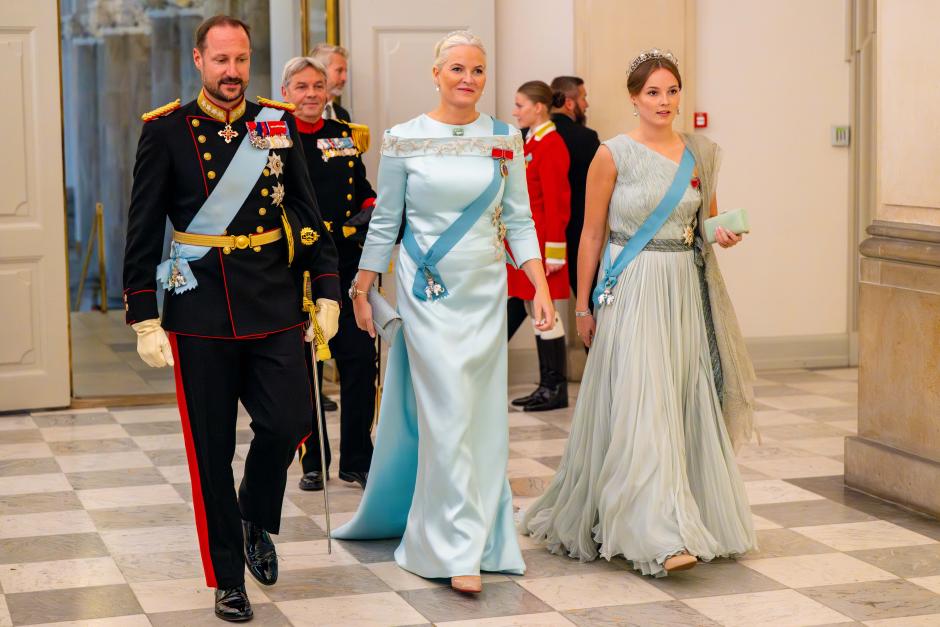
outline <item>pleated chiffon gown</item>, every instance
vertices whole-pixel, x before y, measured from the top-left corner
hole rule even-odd
[[[558,471],[546,493],[530,506],[522,521],[522,530],[554,551],[585,561],[622,555],[643,575],[666,576],[662,562],[683,549],[703,560],[742,554],[757,546],[750,511],[719,401],[720,368],[716,368],[717,354],[709,340],[710,312],[706,315],[699,255],[683,241],[702,204],[702,192],[690,183],[676,209],[648,246],[627,266],[614,289],[614,303],[596,308],[597,330],[586,365],[566,449]],[[604,142],[613,155],[618,174],[608,209],[614,259],[630,236],[636,232],[664,196],[678,170],[678,164],[623,134]]]

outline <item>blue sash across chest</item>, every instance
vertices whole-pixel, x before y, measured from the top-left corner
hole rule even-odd
[[[219,235],[226,231],[254,187],[267,163],[270,150],[254,148],[247,133],[239,145],[235,154],[218,183],[184,231],[192,234]],[[196,288],[198,284],[188,262],[199,260],[209,251],[209,247],[184,244],[175,241],[171,243],[170,257],[157,267],[156,276],[158,282],[169,292],[181,293]],[[254,122],[265,122],[281,119],[285,112],[265,106],[255,118]]]
[[[647,245],[663,226],[680,202],[690,184],[691,177],[695,164],[694,157],[686,147],[672,183],[657,206],[626,244],[614,261],[611,257],[611,244],[607,245],[603,259],[603,277],[593,292],[593,299],[598,306],[611,304],[614,300],[613,291],[621,274],[631,262]]]
[[[482,193],[462,210],[460,216],[442,232],[436,241],[426,252],[422,251],[409,225],[406,225],[402,241],[402,245],[418,267],[411,290],[418,300],[432,301],[447,296],[448,291],[436,266],[470,230],[490,206],[501,190],[504,178],[502,170],[504,165],[501,159],[492,158],[493,166],[493,174],[489,184]],[[504,135],[508,134],[508,124],[493,118],[493,135]]]

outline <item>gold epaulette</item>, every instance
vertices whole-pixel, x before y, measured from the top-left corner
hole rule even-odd
[[[181,107],[181,99],[177,99],[173,101],[146,113],[142,114],[141,117],[142,121],[146,123],[161,117],[165,116]]]
[[[349,126],[354,145],[360,153],[364,153],[369,149],[370,143],[370,128],[366,125],[337,120]]]
[[[296,108],[294,104],[269,99],[258,96],[257,100],[260,105],[271,108],[293,112]]]

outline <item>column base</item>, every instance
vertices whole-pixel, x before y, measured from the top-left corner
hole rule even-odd
[[[845,484],[850,487],[936,517],[940,517],[940,471],[940,462],[918,456],[864,437],[850,436],[845,439]]]

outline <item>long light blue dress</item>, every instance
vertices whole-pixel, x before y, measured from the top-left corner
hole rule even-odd
[[[555,478],[546,491],[525,513],[522,529],[553,551],[586,561],[622,555],[644,574],[664,577],[663,561],[683,549],[703,560],[742,554],[757,546],[751,514],[722,413],[711,352],[696,252],[681,242],[702,204],[701,192],[689,184],[679,205],[651,242],[624,270],[614,291],[614,303],[597,308],[597,329],[584,373],[567,446]],[[608,209],[613,243],[636,232],[665,194],[677,172],[677,164],[623,134],[605,142],[619,171]],[[613,259],[623,246],[613,245]]]
[[[420,300],[412,291],[417,265],[403,248],[396,266],[397,300],[403,328],[390,348],[376,442],[368,484],[356,516],[332,535],[342,539],[403,538],[394,555],[399,566],[425,578],[443,578],[492,571],[522,574],[525,568],[514,528],[511,493],[506,473],[508,452],[506,308],[506,269],[502,233],[509,240],[517,263],[542,258],[528,202],[521,137],[513,127],[508,135],[493,137],[493,119],[483,114],[473,123],[456,128],[423,115],[392,128],[384,137],[378,176],[378,197],[359,267],[381,273],[387,270],[403,215],[424,252],[493,179],[493,147],[514,151],[502,189],[480,219],[436,267],[450,295],[434,301]]]

